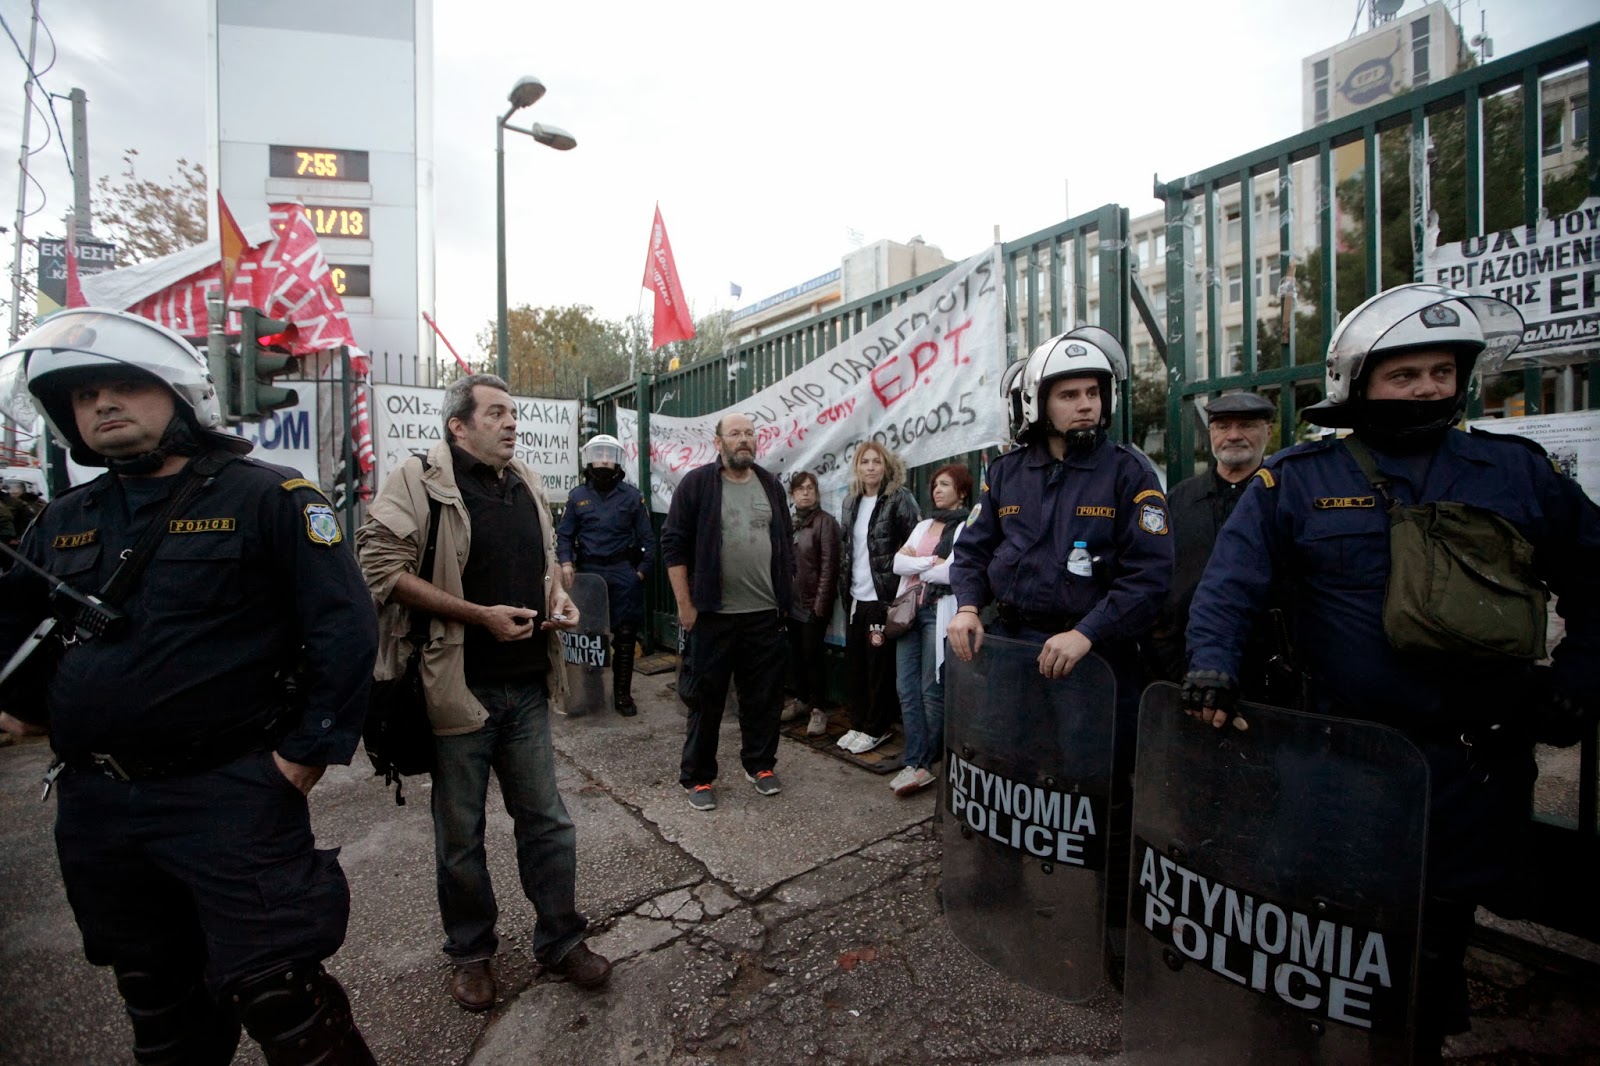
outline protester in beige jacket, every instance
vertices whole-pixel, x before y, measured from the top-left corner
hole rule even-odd
[[[548,699],[561,688],[562,654],[556,631],[577,625],[578,611],[566,593],[555,552],[554,525],[537,475],[516,458],[516,405],[501,378],[470,374],[445,389],[441,413],[447,439],[432,448],[425,463],[414,456],[389,475],[356,537],[363,573],[381,611],[378,678],[396,676],[404,667],[411,609],[432,615],[422,661],[422,679],[436,746],[432,796],[438,897],[445,936],[444,950],[455,966],[451,995],[467,1011],[485,1011],[496,1003],[497,987],[491,964],[498,945],[498,908],[489,876],[484,842],[488,785],[492,768],[514,826],[519,882],[536,911],[531,948],[538,963],[585,989],[604,983],[611,964],[582,943],[587,921],[576,909],[576,831],[557,787]],[[431,499],[439,502],[437,551],[430,574],[417,575],[427,543]]]

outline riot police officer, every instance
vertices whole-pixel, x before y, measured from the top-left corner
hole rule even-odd
[[[1108,924],[1120,928],[1125,910],[1128,813],[1138,699],[1142,679],[1137,640],[1154,621],[1168,591],[1172,565],[1172,545],[1165,498],[1153,471],[1138,451],[1107,438],[1119,384],[1126,376],[1127,358],[1116,338],[1100,327],[1082,327],[1047,341],[1009,372],[1007,386],[1014,430],[1022,446],[990,463],[977,508],[955,549],[951,582],[959,607],[947,631],[952,651],[963,660],[972,660],[986,631],[978,611],[994,603],[996,635],[1043,643],[1038,668],[1045,677],[1063,678],[1093,649],[1107,661],[1117,679],[1116,753],[1108,852]],[[1107,935],[1114,966],[1121,952],[1121,935],[1116,930]]]
[[[76,462],[110,472],[57,498],[36,518],[21,547],[37,570],[18,564],[0,579],[0,659],[5,659],[61,604],[39,569],[117,612],[65,614],[58,662],[38,686],[0,689],[0,726],[11,732],[48,732],[57,760],[50,773],[59,794],[55,832],[63,880],[90,962],[112,967],[134,1029],[134,1057],[141,1063],[225,1063],[231,1061],[243,1024],[271,1064],[372,1063],[342,987],[321,966],[343,943],[349,908],[348,888],[333,851],[315,850],[306,797],[329,763],[349,763],[359,739],[376,645],[375,612],[331,505],[296,471],[247,459],[248,442],[222,431],[217,396],[203,358],[178,335],[129,313],[78,308],[51,317],[0,358],[0,401],[14,418],[35,404]]]
[[[1192,715],[1221,726],[1236,699],[1241,651],[1273,597],[1275,580],[1289,579],[1297,650],[1315,711],[1381,722],[1403,730],[1420,748],[1429,765],[1431,794],[1418,1010],[1419,1053],[1436,1059],[1443,1036],[1467,1028],[1467,996],[1462,962],[1477,903],[1510,906],[1534,777],[1533,742],[1574,743],[1592,723],[1583,706],[1600,688],[1600,511],[1532,442],[1506,435],[1457,430],[1475,371],[1497,369],[1521,339],[1522,318],[1509,304],[1428,284],[1409,284],[1376,295],[1350,313],[1334,333],[1327,357],[1325,399],[1304,412],[1308,422],[1352,430],[1350,437],[1304,443],[1269,458],[1222,531],[1191,607],[1184,700]],[[1404,580],[1449,560],[1420,555],[1435,542],[1412,537],[1411,518],[1422,513],[1449,517],[1447,537],[1499,538],[1502,549],[1475,556],[1482,578],[1458,570],[1462,586],[1444,582],[1417,603]],[[1545,587],[1556,593],[1568,627],[1549,667],[1534,665],[1544,655]]]
[[[644,588],[652,566],[652,531],[648,509],[638,488],[624,481],[622,445],[615,437],[603,434],[591,438],[581,450],[585,483],[571,492],[557,532],[557,553],[570,589],[576,572],[597,574],[606,582],[612,632],[614,709],[623,716],[634,716],[638,710],[631,693],[635,645],[644,616]]]

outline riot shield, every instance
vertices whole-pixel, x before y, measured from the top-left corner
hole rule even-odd
[[[970,664],[946,657],[946,749],[941,785],[943,855],[942,892],[945,917],[957,940],[983,961],[1019,983],[1071,1002],[1092,998],[1102,986],[1106,840],[1113,760],[1115,682],[1111,668],[1096,655],[1087,656],[1065,679],[1047,680],[1038,673],[1040,645],[989,636]]]
[[[578,628],[559,632],[569,692],[565,709],[568,716],[582,716],[603,710],[606,705],[606,682],[610,657],[609,594],[604,580],[597,574],[579,573],[568,593],[581,614]]]
[[[1177,686],[1157,683],[1143,694],[1139,724],[1123,1027],[1124,1055],[1137,1063],[1409,1063],[1428,801],[1428,770],[1421,752],[1400,732],[1375,724],[1246,704],[1239,707],[1248,729],[1213,728],[1183,715]]]

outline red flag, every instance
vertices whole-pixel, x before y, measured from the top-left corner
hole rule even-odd
[[[464,373],[471,375],[473,371],[471,367],[459,354],[434,320],[425,312],[421,312],[424,320],[444,343]]]
[[[231,291],[241,256],[249,246],[241,228],[227,206],[219,189],[217,195],[219,214],[219,240],[221,251],[223,286],[222,292],[225,300]]]
[[[695,335],[694,327],[678,276],[670,245],[660,210],[657,204],[651,232],[647,261],[642,284],[654,292],[653,350],[673,341],[692,339]]]
[[[88,302],[82,291],[78,268],[75,235],[75,223],[68,222],[66,238],[66,308],[88,307]]]

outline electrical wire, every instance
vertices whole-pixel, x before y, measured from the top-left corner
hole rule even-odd
[[[61,145],[68,174],[75,178],[71,157],[54,108],[54,96],[45,88],[39,76],[30,63],[17,38],[2,15],[0,15],[0,26],[11,41],[30,77],[49,102],[50,115],[55,127],[58,141]],[[47,36],[51,36],[52,49],[54,50],[53,38],[50,34],[41,17],[38,23],[45,28]]]

